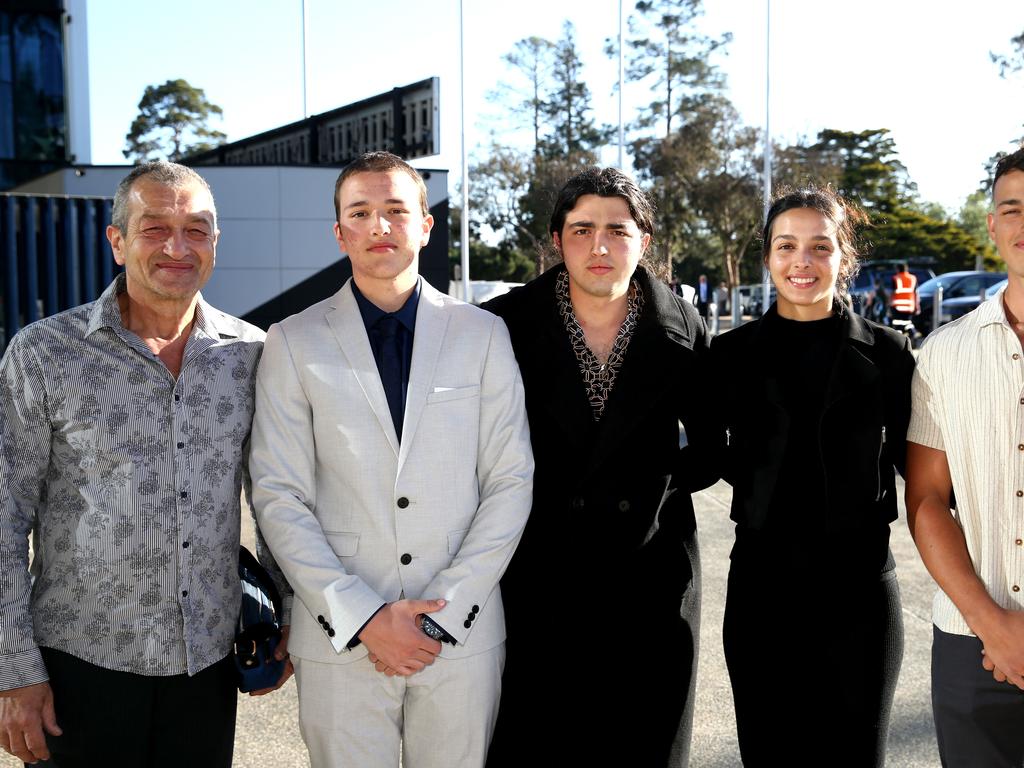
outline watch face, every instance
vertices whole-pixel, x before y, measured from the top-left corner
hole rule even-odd
[[[436,640],[441,640],[442,632],[434,623],[425,618],[421,622],[421,628],[424,633]]]

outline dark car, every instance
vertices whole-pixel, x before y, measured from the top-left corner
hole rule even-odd
[[[893,278],[903,261],[895,260],[875,260],[862,262],[858,273],[851,288],[850,293],[854,311],[878,322],[885,320],[888,303],[888,296],[893,288]],[[919,285],[934,278],[935,273],[927,263],[910,261],[908,265],[910,272],[916,276]]]
[[[941,312],[941,324],[948,323],[961,317],[979,306],[981,298],[977,295],[969,295],[950,299],[944,297]],[[1008,283],[1005,278],[989,286],[985,292],[985,300],[993,297]]]
[[[1006,273],[975,271],[948,272],[918,285],[920,305],[920,314],[914,318],[915,327],[923,334],[929,333],[933,328],[933,307],[936,290],[941,284],[943,291],[943,323],[949,321],[945,318],[947,305],[955,306],[962,300],[966,303],[961,315],[979,305],[984,292],[993,285],[1006,279]]]

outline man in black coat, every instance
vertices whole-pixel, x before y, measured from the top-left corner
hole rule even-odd
[[[632,179],[617,170],[590,168],[571,178],[558,195],[549,229],[562,262],[527,285],[483,305],[506,320],[523,377],[536,466],[533,510],[520,546],[502,580],[508,630],[507,659],[497,728],[487,765],[609,765],[624,759],[629,766],[687,765],[699,631],[699,562],[691,491],[703,485],[685,448],[680,449],[680,421],[695,444],[702,435],[700,372],[707,346],[706,328],[695,309],[639,263],[653,235],[653,210]]]

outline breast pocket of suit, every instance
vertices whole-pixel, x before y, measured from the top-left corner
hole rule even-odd
[[[466,400],[470,398],[479,398],[480,392],[480,384],[471,384],[473,385],[448,387],[444,386],[438,386],[434,387],[432,392],[428,393],[426,401],[426,405],[438,405]]]
[[[328,542],[342,564],[347,570],[349,565],[358,554],[360,534],[353,532],[334,532],[325,530],[324,534]]]

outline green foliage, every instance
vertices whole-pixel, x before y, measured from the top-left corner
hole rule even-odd
[[[989,193],[980,189],[968,197],[955,218],[956,223],[965,231],[970,234],[981,249],[983,257],[982,268],[992,270],[1002,269],[1001,262],[988,234],[987,217],[991,207]]]
[[[1005,78],[1010,74],[1024,70],[1024,31],[1020,34],[1010,40],[1011,44],[1014,50],[1009,54],[997,54],[990,51],[990,58],[999,68],[1001,77]]]
[[[641,129],[649,129],[664,120],[666,138],[672,135],[673,119],[682,117],[692,109],[694,100],[707,93],[720,91],[724,86],[724,78],[710,62],[712,52],[731,41],[731,34],[727,33],[717,40],[697,32],[695,21],[703,14],[702,0],[640,0],[635,4],[636,14],[630,16],[626,77],[631,82],[654,78],[652,93],[655,97],[641,113],[635,125]],[[618,56],[618,40],[607,40],[605,50],[608,55]]]
[[[895,143],[885,128],[855,132],[826,129],[819,133],[817,142],[808,151],[818,153],[820,165],[837,169],[836,186],[843,196],[869,210],[887,210],[911,204],[916,196],[916,185],[910,180],[906,167],[899,161]]]
[[[531,256],[509,246],[508,242],[503,240],[496,246],[487,245],[480,238],[478,228],[471,225],[470,229],[469,250],[470,275],[473,280],[502,280],[512,282],[525,282],[535,276],[535,262]],[[461,208],[453,207],[450,211],[449,259],[450,263],[450,275],[454,278],[456,265],[461,265]]]
[[[160,158],[176,162],[189,154],[205,151],[225,142],[226,134],[208,127],[208,123],[213,116],[221,117],[223,109],[208,101],[203,89],[191,86],[185,79],[170,80],[159,86],[147,86],[139,103],[139,115],[135,118],[127,135],[124,156],[138,163]]]
[[[597,126],[592,117],[591,94],[582,74],[582,64],[576,48],[574,25],[568,20],[563,23],[563,35],[554,47],[551,72],[551,85],[546,98],[539,107],[551,130],[539,142],[540,154],[549,159],[585,153],[606,142],[610,134],[609,128]]]
[[[954,221],[938,219],[908,207],[900,207],[873,215],[872,227],[864,236],[870,244],[870,257],[878,259],[934,259],[934,270],[939,274],[949,271],[975,269],[976,262],[985,258],[985,249],[971,233]]]

